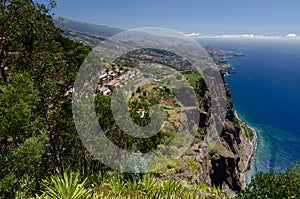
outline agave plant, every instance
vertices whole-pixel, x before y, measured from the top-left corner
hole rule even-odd
[[[88,195],[90,191],[85,188],[84,186],[86,182],[85,178],[80,184],[79,172],[74,172],[70,170],[62,173],[62,175],[59,171],[58,174],[51,177],[50,179],[50,183],[46,182],[48,181],[43,181],[47,184],[43,196],[47,198],[62,199],[79,199],[88,198]]]
[[[151,175],[147,175],[145,176],[144,176],[141,182],[143,189],[146,195],[149,195],[155,192],[156,190],[156,186],[157,182],[156,178],[149,176]]]

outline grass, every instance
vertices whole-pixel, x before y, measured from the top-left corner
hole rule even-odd
[[[197,70],[191,70],[189,71],[185,71],[181,73],[187,78],[187,79],[192,87],[195,87],[196,83],[196,81],[200,79],[202,76],[202,74]]]
[[[201,168],[201,166],[200,166],[195,158],[190,158],[184,163],[183,168],[183,170],[191,171],[192,172],[196,172],[200,170]]]
[[[254,135],[252,131],[249,127],[246,127],[245,131],[247,132],[245,133],[246,137],[247,137],[252,141],[254,137]]]
[[[252,130],[244,123],[240,123],[242,131],[241,129],[241,133],[247,137],[250,141],[253,141],[254,137],[254,134]]]

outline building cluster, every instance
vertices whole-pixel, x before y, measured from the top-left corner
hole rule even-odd
[[[113,67],[115,68],[111,70],[107,69],[103,69],[98,75],[99,75],[100,82],[98,86],[98,90],[104,95],[108,95],[111,94],[112,87],[113,88],[117,86],[121,84],[120,83],[119,80],[125,75],[125,71],[123,70],[121,70],[117,67]]]

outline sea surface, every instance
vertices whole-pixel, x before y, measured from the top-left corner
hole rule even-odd
[[[248,181],[253,173],[271,171],[275,169],[285,169],[289,168],[290,164],[300,160],[300,41],[292,41],[288,40],[284,41],[272,40],[198,40],[201,45],[208,45],[225,50],[231,50],[243,53],[244,57],[236,57],[228,58],[229,63],[234,67],[234,73],[227,77],[226,80],[232,93],[235,108],[241,118],[258,131],[259,140],[258,145],[258,149],[252,162],[251,170],[248,173]]]

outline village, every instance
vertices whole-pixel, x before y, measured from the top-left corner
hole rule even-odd
[[[129,82],[131,82],[128,80],[134,81],[134,84],[138,85],[143,78],[142,79],[142,74],[137,70],[123,69],[123,67],[120,67],[115,64],[112,64],[110,70],[109,68],[105,68],[101,70],[98,74],[99,78],[98,89],[99,92],[106,96],[112,94],[112,91],[114,87],[125,85]]]
[[[120,78],[125,75],[125,71],[124,70],[120,70],[118,66],[114,67],[110,70],[108,68],[104,69],[98,74],[99,76],[100,81],[98,85],[98,90],[104,95],[110,95],[111,93],[112,88],[116,87],[116,86],[120,85],[120,81],[119,83]]]
[[[129,80],[133,80],[135,85],[141,84],[143,78],[139,79],[138,77],[142,77],[141,73],[136,70],[132,70],[132,66],[138,66],[150,62],[158,63],[162,61],[165,56],[174,61],[170,62],[175,66],[181,65],[181,62],[177,60],[173,57],[175,55],[165,55],[163,56],[151,51],[146,50],[145,52],[140,52],[136,54],[132,54],[130,58],[126,57],[119,59],[117,63],[111,63],[110,66],[103,69],[98,73],[99,79],[98,90],[104,95],[110,95],[113,88],[122,84],[128,84]]]

